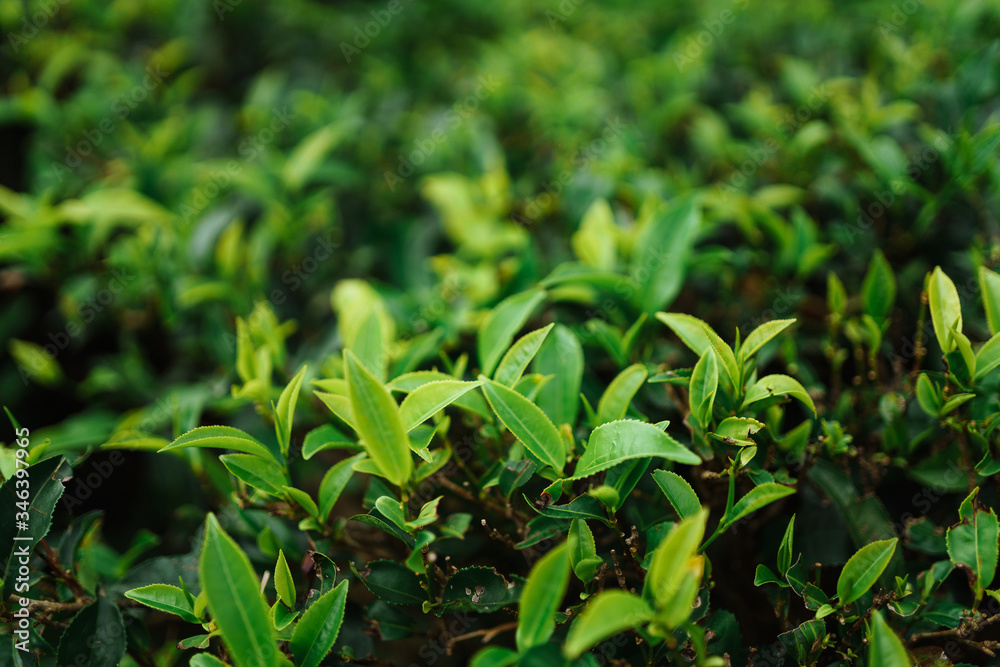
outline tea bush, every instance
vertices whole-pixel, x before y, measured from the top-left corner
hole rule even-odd
[[[0,450],[0,568],[4,605],[0,659],[4,665],[515,665],[1000,665],[997,502],[1000,491],[1000,245],[997,226],[999,9],[991,2],[711,2],[695,5],[574,1],[527,3],[244,3],[240,0],[91,3],[1,2],[4,97],[0,101],[0,327],[9,357],[0,362],[0,386],[11,427]]]

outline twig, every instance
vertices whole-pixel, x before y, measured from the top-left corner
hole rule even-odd
[[[482,643],[487,643],[492,640],[495,636],[503,632],[516,629],[518,625],[517,621],[502,624],[493,628],[483,629],[474,631],[455,637],[451,640],[452,644],[468,639],[479,636],[483,636]]]

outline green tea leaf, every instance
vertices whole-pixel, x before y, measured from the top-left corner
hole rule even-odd
[[[898,538],[874,542],[863,547],[859,550],[848,560],[843,569],[837,583],[838,606],[842,607],[854,601],[863,595],[873,586],[887,566],[895,551],[898,542]]]
[[[294,581],[291,572],[283,552],[280,548],[279,553],[274,572],[274,583],[278,598],[283,603],[289,608],[294,607],[296,598]]]
[[[479,331],[477,342],[477,348],[482,374],[487,376],[492,374],[501,357],[510,345],[516,333],[524,326],[532,312],[545,298],[545,290],[533,289],[509,297],[498,304],[484,322]]]
[[[759,379],[746,393],[743,403],[744,410],[752,406],[755,402],[763,400],[772,396],[785,394],[797,399],[807,406],[815,416],[816,409],[812,399],[808,393],[798,381],[786,375],[769,375]]]
[[[642,233],[635,246],[636,250],[632,264],[632,272],[640,286],[640,293],[637,304],[643,312],[652,313],[669,306],[680,291],[690,259],[691,250],[700,228],[702,215],[694,195],[679,198],[669,204],[660,206]]]
[[[686,519],[698,513],[702,508],[699,498],[689,483],[679,475],[671,471],[657,470],[652,475],[654,480],[663,492],[681,520]]]
[[[124,596],[157,610],[177,615],[185,621],[192,623],[201,623],[201,621],[194,613],[193,607],[183,590],[175,586],[160,584],[155,584],[133,589],[125,592]]]
[[[118,667],[125,654],[127,646],[126,632],[122,617],[117,605],[100,594],[95,601],[82,609],[75,615],[62,635],[58,647],[57,661],[59,665],[86,665],[90,667]]]
[[[288,484],[288,479],[283,469],[271,458],[264,458],[251,454],[224,454],[218,458],[229,471],[236,477],[252,487],[274,496],[282,496],[282,487]]]
[[[608,423],[596,428],[591,434],[586,451],[579,459],[572,479],[581,479],[597,473],[627,460],[646,457],[658,457],[690,465],[697,465],[701,463],[700,457],[666,434],[662,429],[655,425],[633,420],[622,420]]]
[[[792,564],[793,556],[793,539],[795,519],[794,513],[789,522],[779,547],[777,558],[778,571],[782,576],[786,575]]]
[[[716,428],[711,435],[729,445],[744,447],[753,446],[757,443],[751,437],[764,427],[763,423],[755,419],[743,417],[726,417]]]
[[[315,600],[303,614],[296,626],[289,644],[295,659],[297,667],[318,667],[334,646],[344,618],[348,589],[346,580],[341,583]]]
[[[603,561],[597,556],[595,540],[591,531],[585,520],[581,519],[574,519],[571,524],[569,534],[574,548],[570,555],[571,566],[574,573],[585,585],[590,583],[594,578],[597,568]]]
[[[638,596],[621,590],[607,590],[595,596],[588,601],[583,611],[571,627],[562,650],[568,659],[574,659],[603,640],[625,630],[646,624],[654,617],[653,611],[647,602]]]
[[[869,646],[868,657],[868,667],[911,667],[913,664],[902,642],[896,634],[884,620],[881,611],[872,611],[868,639]]]
[[[585,213],[578,229],[571,237],[571,244],[575,254],[584,264],[603,271],[613,271],[617,260],[617,249],[616,245],[617,229],[613,212],[606,199],[599,198],[594,200]]]
[[[188,447],[229,449],[278,461],[273,452],[254,437],[239,429],[227,426],[202,426],[194,429],[184,434],[165,447],[159,450],[161,452]]]
[[[537,562],[530,573],[520,599],[516,643],[519,651],[523,652],[532,647],[546,642],[555,630],[555,614],[565,594],[569,578],[571,545],[567,541],[550,551]]]
[[[683,581],[687,574],[684,568],[685,564],[696,556],[704,535],[708,514],[707,509],[703,509],[676,524],[655,549],[647,573],[644,590],[644,597],[654,602],[658,609],[664,609],[682,588]]]
[[[557,324],[537,353],[533,361],[533,370],[544,376],[554,376],[539,391],[535,402],[556,425],[566,424],[575,425],[580,405],[579,397],[584,365],[584,357],[581,344],[572,331],[564,325]]]
[[[1000,523],[993,509],[985,510],[976,505],[979,488],[977,487],[967,496],[960,509],[960,523],[949,528],[946,535],[947,552],[951,561],[966,572],[976,595],[976,603],[980,600],[984,591],[991,585],[995,577],[998,561],[998,541],[1000,541]]]
[[[1000,274],[984,266],[980,266],[978,272],[979,285],[987,321],[991,333],[995,336],[1000,332]]]
[[[416,427],[444,408],[453,403],[465,393],[481,385],[481,382],[466,382],[454,380],[432,381],[417,388],[407,395],[400,406],[399,411],[404,428],[408,431],[412,431]]]
[[[291,486],[286,485],[282,487],[282,492],[291,499],[308,513],[310,517],[316,518],[319,512],[318,507],[309,494],[302,490]]]
[[[388,560],[376,560],[367,564],[360,572],[354,569],[354,563],[350,563],[352,570],[371,592],[381,599],[391,604],[400,605],[421,606],[427,599],[427,594],[421,586],[419,577],[401,563]]]
[[[369,457],[383,475],[395,485],[401,486],[408,481],[414,469],[406,429],[400,417],[399,408],[385,387],[366,369],[359,362],[349,350],[344,351],[344,361],[349,391],[351,408],[357,431],[361,437]]]
[[[319,519],[324,522],[328,519],[333,507],[346,487],[353,473],[355,464],[366,457],[366,453],[359,453],[352,457],[342,460],[330,468],[324,476],[321,482],[318,495],[319,505]]]
[[[764,483],[753,488],[734,505],[730,511],[725,514],[720,524],[723,530],[744,517],[775,501],[795,493],[795,488],[776,483]]]
[[[508,581],[493,568],[481,566],[473,566],[458,570],[450,576],[441,593],[442,606],[436,611],[438,615],[467,612],[488,614],[516,604],[522,593],[524,580],[519,578],[513,581]]]
[[[740,349],[740,363],[744,363],[751,358],[768,342],[778,334],[796,321],[794,318],[792,319],[774,320],[763,323],[755,329],[748,335]]]
[[[303,377],[307,367],[303,366],[296,374],[282,392],[276,407],[274,408],[276,433],[279,445],[283,456],[287,457],[289,449],[294,413],[300,390]]]
[[[516,385],[521,376],[544,342],[554,325],[550,324],[545,327],[531,332],[525,335],[512,345],[500,361],[493,378],[497,382],[505,386],[512,388]]]
[[[19,559],[14,557],[15,551],[22,553],[22,548],[31,553],[39,541],[46,537],[51,529],[53,512],[65,489],[64,482],[71,477],[72,472],[64,457],[52,457],[25,468],[30,484],[29,492],[23,496],[17,494],[26,490],[17,486],[18,478],[13,475],[0,486],[0,511],[4,519],[0,521],[0,555],[3,559],[0,571],[4,578],[3,593],[5,599],[15,592]],[[18,526],[14,518],[21,509],[16,503],[25,503],[31,508],[27,529]]]
[[[632,399],[644,383],[647,376],[647,370],[643,364],[634,364],[624,370],[617,376],[610,383],[601,398],[598,405],[598,425],[624,418],[630,403]]]
[[[732,349],[720,338],[708,324],[697,318],[686,314],[661,312],[656,314],[657,319],[667,325],[680,339],[686,345],[700,357],[709,349],[713,350],[716,354],[716,361],[720,363],[730,381],[732,386],[738,386],[740,375],[739,367]]]
[[[880,249],[876,249],[874,253],[867,273],[862,284],[862,296],[866,312],[877,322],[881,323],[887,318],[895,302],[896,294],[896,279],[891,267]]]
[[[479,651],[470,661],[469,667],[508,667],[517,663],[519,659],[519,654],[509,649],[495,646],[490,646]]]
[[[1000,333],[994,335],[980,347],[976,353],[975,362],[975,380],[979,380],[985,377],[1000,365]]]
[[[558,431],[542,410],[519,393],[481,375],[478,379],[483,382],[482,388],[489,404],[500,420],[528,450],[543,463],[553,468],[561,474],[565,463],[566,454],[564,442]]]
[[[337,449],[360,450],[361,446],[330,424],[324,424],[308,432],[304,439],[302,447],[302,455],[304,460],[310,460],[316,453],[330,449]]]
[[[918,402],[921,407],[928,415],[936,417],[940,412],[943,405],[943,402],[936,387],[932,382],[926,373],[921,373],[918,377],[916,384],[916,395]]]
[[[278,667],[278,651],[274,629],[269,617],[268,608],[260,594],[260,583],[246,555],[221,527],[213,513],[206,517],[204,539],[199,564],[199,576],[212,616],[237,667]]]
[[[352,405],[349,396],[319,391],[314,391],[314,395],[329,408],[331,412],[345,424],[357,433],[358,431],[354,418]]]
[[[929,305],[934,331],[943,353],[947,354],[955,349],[956,344],[950,333],[952,327],[962,331],[962,316],[959,296],[954,284],[938,265],[933,271],[927,285]]]

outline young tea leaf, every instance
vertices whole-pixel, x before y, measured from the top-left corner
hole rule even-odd
[[[538,561],[532,569],[521,596],[516,634],[516,643],[519,651],[525,651],[548,640],[555,628],[555,614],[565,594],[569,578],[571,545],[567,541],[550,551]]]
[[[194,613],[193,607],[188,598],[180,588],[174,586],[162,584],[153,584],[147,586],[126,591],[124,596],[152,608],[179,616],[184,620],[191,623],[200,623],[201,621]]]
[[[896,634],[884,620],[880,611],[873,611],[871,618],[868,636],[869,649],[868,656],[868,667],[911,667],[912,663],[902,642]]]
[[[626,460],[648,457],[659,457],[689,465],[697,465],[701,463],[700,457],[669,436],[660,428],[652,424],[631,420],[622,420],[608,423],[596,428],[591,434],[587,448],[579,460],[572,479],[581,479],[605,470]]]
[[[545,327],[529,333],[525,335],[512,345],[500,361],[493,378],[497,382],[505,386],[513,388],[521,377],[524,371],[546,339],[554,325],[550,324]]]
[[[679,475],[671,471],[657,470],[652,475],[654,480],[663,492],[681,520],[686,519],[696,514],[702,509],[699,498],[689,483]]]
[[[451,380],[428,382],[414,390],[403,400],[399,410],[401,419],[406,430],[411,431],[419,425],[444,408],[453,403],[465,393],[479,386],[480,382],[467,382]]]
[[[648,603],[639,596],[620,590],[607,590],[590,599],[583,611],[571,627],[563,648],[564,655],[570,659],[574,659],[603,640],[625,630],[642,625],[653,619],[654,613]]]
[[[500,420],[527,449],[543,463],[553,468],[561,474],[565,463],[566,453],[563,440],[558,431],[541,409],[519,393],[481,375],[483,392],[490,406]]]
[[[838,606],[842,607],[849,604],[863,595],[873,586],[887,566],[894,553],[898,542],[898,537],[887,540],[878,541],[867,545],[859,550],[848,560],[843,569],[837,583]]]
[[[296,625],[289,644],[295,659],[297,667],[318,667],[333,647],[339,633],[343,620],[348,590],[347,581],[343,581],[334,588],[321,596],[313,602]]]
[[[936,337],[942,350],[946,354],[955,349],[956,345],[950,332],[952,327],[962,331],[962,318],[961,307],[958,293],[953,282],[938,266],[933,271],[928,281],[927,287],[929,308]]]
[[[534,309],[545,299],[545,290],[533,289],[508,297],[496,306],[480,328],[477,341],[477,348],[482,375],[491,375],[500,359],[511,343],[515,334],[522,328]]]
[[[395,485],[401,486],[408,481],[413,471],[413,464],[406,430],[400,417],[399,408],[387,390],[354,356],[349,350],[345,350],[344,361],[355,428],[361,437],[369,457],[382,474]]]
[[[268,608],[260,594],[260,583],[246,555],[223,530],[212,513],[206,518],[204,539],[199,564],[199,574],[210,612],[237,667],[277,667],[279,653],[273,626],[269,617]]]
[[[536,403],[556,425],[567,424],[575,426],[580,404],[579,398],[584,366],[584,357],[581,345],[575,334],[567,327],[561,324],[557,324],[537,353],[533,361],[533,370],[544,376],[552,376],[551,380],[545,383],[538,392]]]
[[[624,418],[632,399],[646,380],[647,370],[643,364],[636,364],[627,368],[612,380],[599,401],[597,413],[599,425]]]
[[[274,409],[276,434],[282,455],[287,457],[289,449],[294,413],[304,375],[307,367],[303,366],[296,374],[282,392]]]

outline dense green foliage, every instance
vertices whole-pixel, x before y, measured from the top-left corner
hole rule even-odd
[[[0,0],[0,146],[0,335],[9,354],[0,364],[0,389],[11,425],[0,451],[0,571],[4,599],[0,665],[162,666],[391,664],[558,665],[1000,665],[1000,593],[997,588],[1000,475],[1000,122],[1000,6],[990,1],[614,3],[584,0],[488,4],[399,0],[378,3]]]

